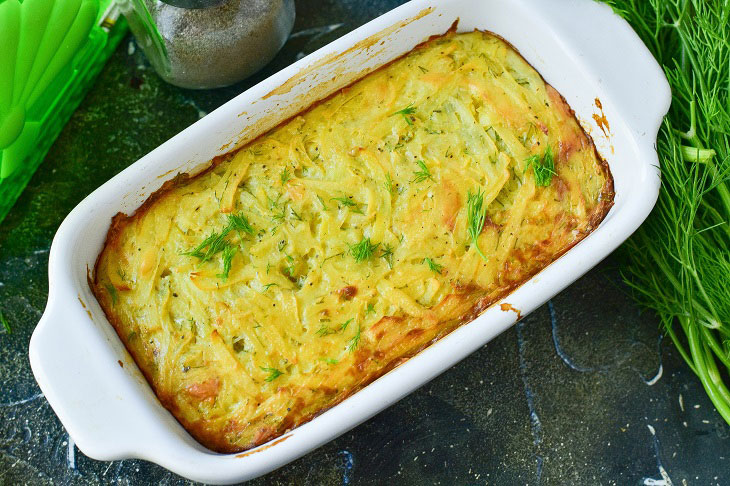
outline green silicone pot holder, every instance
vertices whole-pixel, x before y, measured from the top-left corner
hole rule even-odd
[[[112,0],[0,0],[0,221],[2,221],[40,164],[52,144],[126,31],[126,25]]]

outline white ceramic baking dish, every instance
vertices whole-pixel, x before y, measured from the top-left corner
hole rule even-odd
[[[39,386],[80,450],[94,459],[111,460],[134,457],[153,461],[187,478],[214,483],[229,483],[256,477],[287,463],[361,423],[458,362],[515,323],[518,313],[503,308],[529,313],[585,273],[624,241],[649,214],[659,190],[658,162],[654,146],[657,130],[670,102],[670,90],[660,68],[628,25],[604,6],[590,0],[415,0],[387,13],[263,81],[169,140],[92,193],[71,212],[56,233],[49,257],[49,302],[30,342],[30,361]],[[209,451],[192,439],[167,410],[162,407],[106,319],[87,284],[87,271],[93,267],[114,214],[120,211],[130,213],[175,173],[195,170],[215,156],[249,140],[322,97],[408,51],[432,35],[444,33],[459,18],[458,30],[488,29],[507,39],[567,100],[607,161],[615,179],[616,203],[601,225],[587,238],[474,321],[466,324],[327,412],[270,443],[243,454],[222,455]],[[605,134],[596,123],[595,114],[611,123]]]

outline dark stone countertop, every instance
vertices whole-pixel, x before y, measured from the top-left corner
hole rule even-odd
[[[359,427],[252,484],[334,485],[407,484],[701,484],[730,484],[730,428],[717,415],[699,383],[668,340],[662,343],[658,320],[634,305],[619,277],[615,262],[610,258],[554,299],[444,374]],[[0,334],[0,484],[151,484],[180,484],[188,482],[155,465],[139,460],[104,462],[89,459],[77,450],[35,384],[27,358],[28,342],[44,308],[48,292],[47,261],[52,237],[64,217],[84,196],[156,146],[257,81],[402,2],[395,0],[327,0],[320,2],[299,1],[294,33],[284,49],[265,71],[238,86],[212,91],[186,91],[162,83],[129,37],[123,41],[6,220],[0,224],[0,308],[12,326],[12,334]]]

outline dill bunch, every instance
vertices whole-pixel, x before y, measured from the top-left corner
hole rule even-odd
[[[730,5],[728,1],[686,0],[604,0],[635,29],[664,69],[673,93],[672,106],[658,134],[657,148],[661,165],[662,185],[657,204],[649,218],[623,247],[623,275],[638,301],[658,314],[666,331],[689,366],[696,373],[718,412],[730,423],[730,271],[730,23]]]

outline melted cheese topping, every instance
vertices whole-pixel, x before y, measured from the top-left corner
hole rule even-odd
[[[478,32],[435,38],[263,136],[195,178],[179,177],[133,216],[117,215],[95,270],[94,290],[103,308],[164,405],[202,444],[219,451],[240,451],[265,442],[324,411],[462,323],[467,322],[584,237],[604,216],[613,198],[610,176],[562,98],[505,41],[486,33]],[[468,234],[468,192],[482,194],[486,217],[477,241],[486,258],[481,258]],[[545,187],[537,185],[532,155],[543,157],[549,146],[556,160]]]

